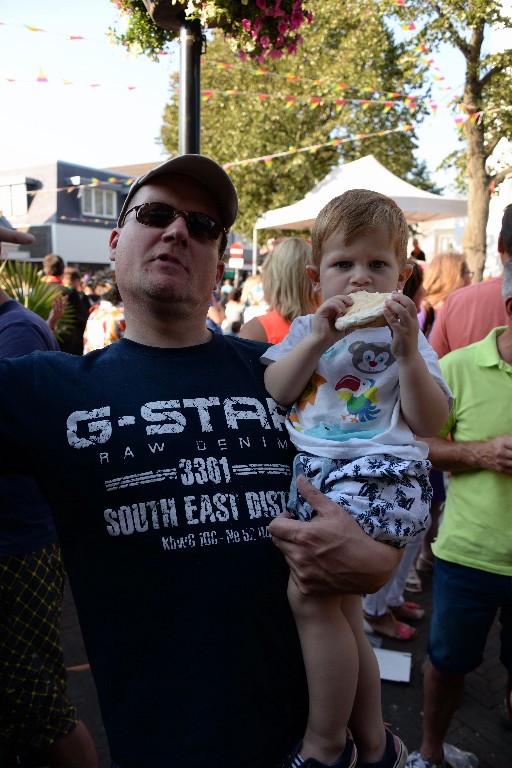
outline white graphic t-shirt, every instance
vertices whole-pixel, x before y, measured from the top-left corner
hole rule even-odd
[[[381,454],[391,454],[403,459],[425,460],[428,452],[426,444],[416,439],[403,417],[400,406],[400,393],[398,379],[398,365],[391,352],[391,330],[386,327],[356,329],[337,342],[323,354],[307,386],[299,399],[287,412],[286,425],[291,438],[298,449],[319,456],[342,459]],[[260,359],[267,364],[286,356],[305,336],[310,334],[313,314],[295,319],[288,334],[282,342],[268,349]],[[443,389],[451,405],[452,399],[451,392],[443,380],[436,354],[420,331],[418,342],[420,352],[431,374]]]

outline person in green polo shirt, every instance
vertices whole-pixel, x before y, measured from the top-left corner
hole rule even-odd
[[[483,340],[450,353],[440,360],[443,375],[455,398],[455,404],[439,436],[427,440],[430,449],[429,458],[436,469],[451,472],[443,521],[437,539],[432,548],[436,559],[433,586],[433,609],[429,640],[429,659],[424,674],[423,737],[419,752],[411,753],[406,764],[410,768],[443,768],[449,756],[443,753],[443,742],[463,689],[465,675],[481,663],[487,636],[498,611],[502,625],[500,659],[508,673],[506,698],[509,716],[512,720],[512,538],[511,533],[512,485],[512,412],[510,405],[512,394],[512,260],[505,265],[502,293],[509,322],[507,326],[493,329]],[[476,764],[473,754],[465,753],[460,765],[471,766]]]

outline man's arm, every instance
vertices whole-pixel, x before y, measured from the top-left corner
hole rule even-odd
[[[317,513],[313,519],[307,523],[281,516],[270,523],[269,528],[273,541],[284,554],[290,568],[292,579],[303,594],[360,594],[376,592],[387,582],[401,559],[403,551],[389,545],[376,541],[366,534],[344,509],[316,490],[304,477],[298,476],[297,485],[302,496],[310,503]]]
[[[485,470],[512,474],[512,435],[503,435],[486,441],[475,441],[467,442],[450,440],[437,437],[429,438],[420,438],[429,445],[429,459],[435,468],[442,471],[459,472],[479,470]]]

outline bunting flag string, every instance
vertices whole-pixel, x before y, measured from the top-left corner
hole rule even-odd
[[[285,74],[272,72],[261,67],[248,67],[241,62],[237,64],[231,64],[215,61],[204,57],[201,61],[202,66],[211,66],[217,69],[236,70],[243,71],[244,74],[251,74],[257,77],[266,76],[285,79],[289,82],[298,82],[309,83],[315,86],[326,86],[336,91],[348,89],[378,93],[377,89],[369,87],[351,86],[344,83],[337,83],[333,85],[325,80],[305,78],[301,78],[290,72]],[[67,35],[47,30],[28,24],[10,24],[0,21],[0,26],[21,27],[32,33],[44,33],[61,37],[72,42],[81,41],[99,43],[111,46],[109,39],[99,40],[76,34]],[[424,45],[418,45],[413,49],[413,53],[426,53],[430,50]],[[393,97],[402,99],[407,97],[402,93],[396,93]],[[434,64],[432,59],[422,62],[428,65]],[[414,25],[408,24],[408,29],[416,29]],[[159,54],[163,56],[170,55],[163,51]],[[15,82],[13,78],[9,78],[9,82]],[[65,80],[65,84],[70,84],[70,80]],[[95,87],[101,85],[94,83]],[[388,95],[388,99],[392,98]]]
[[[267,167],[271,165],[274,159],[291,155],[303,152],[314,153],[320,149],[327,147],[336,147],[342,144],[378,137],[399,132],[406,132],[412,130],[414,126],[411,123],[398,128],[365,134],[357,134],[351,137],[337,139],[333,139],[327,142],[300,148],[291,147],[287,150],[268,155],[243,160],[239,160],[224,164],[223,168],[227,171],[236,166],[243,166],[259,162],[264,162]]]
[[[330,96],[321,97],[308,95],[274,94],[243,91],[237,89],[217,90],[205,90],[201,92],[201,101],[206,102],[217,96],[230,98],[234,97],[253,98],[262,103],[268,100],[278,100],[282,102],[286,111],[294,106],[303,107],[307,105],[312,109],[316,109],[323,103],[334,103],[335,109],[339,111],[349,104],[364,111],[371,107],[380,107],[383,114],[388,113],[392,108],[405,106],[412,112],[423,106],[436,116],[439,106],[438,102],[430,99],[421,102],[410,96],[404,96],[397,92],[388,92],[383,99],[375,88],[365,88],[359,90],[372,91],[378,98],[364,99]],[[49,85],[62,85],[66,86],[81,85],[65,79],[56,83],[48,79],[43,70],[39,69],[37,76],[33,81],[13,78],[0,78],[9,84],[33,82]],[[137,90],[138,86],[105,85],[101,83],[90,83],[83,86],[90,88],[125,88],[129,91]],[[469,117],[454,117],[455,126],[460,127]],[[501,107],[480,113],[490,115],[508,107]],[[175,94],[179,94],[179,89],[175,88]]]
[[[201,95],[201,101],[206,102],[215,96],[230,97],[236,96],[254,98],[262,103],[268,99],[284,101],[285,108],[289,108],[294,104],[301,106],[308,104],[313,110],[323,103],[334,102],[337,111],[347,104],[358,106],[365,110],[371,106],[382,106],[385,113],[395,106],[406,106],[412,111],[416,110],[420,104],[428,108],[430,103],[430,99],[420,102],[411,97],[395,98],[401,94],[393,93],[388,93],[385,98],[364,99],[346,98],[341,99],[334,96],[329,96],[324,97],[305,95],[300,96],[251,92],[234,89],[226,90],[202,90]],[[98,83],[79,84],[67,79],[55,82],[48,79],[41,68],[34,82],[48,84],[69,86],[74,85],[90,88],[98,88],[103,87],[121,89],[119,85],[106,85]],[[33,82],[29,80],[12,78],[0,78],[11,84]],[[136,85],[122,86],[130,91],[138,90]],[[366,91],[371,90],[378,93],[375,89],[365,88]],[[175,93],[179,94],[179,89],[175,88]]]

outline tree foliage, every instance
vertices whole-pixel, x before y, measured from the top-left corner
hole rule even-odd
[[[286,60],[266,62],[264,75],[252,64],[243,64],[235,60],[220,30],[208,44],[201,71],[201,90],[212,95],[201,105],[201,151],[223,164],[233,164],[228,170],[240,195],[240,210],[236,230],[249,237],[256,219],[265,210],[293,203],[304,195],[341,160],[347,162],[371,153],[391,171],[418,185],[428,186],[425,164],[415,161],[416,139],[414,129],[353,141],[355,135],[391,131],[421,120],[426,112],[424,101],[428,94],[424,86],[425,69],[418,56],[397,41],[376,9],[374,0],[346,4],[335,0],[323,0],[316,5],[313,23],[304,34],[303,44],[294,56]],[[178,151],[178,101],[175,93],[165,110],[161,138],[166,149],[172,156]],[[345,143],[323,147],[314,152],[298,152],[274,158],[271,163],[263,161],[237,164],[242,161],[326,143],[334,139],[351,139]],[[172,84],[177,89],[179,78],[176,74]],[[406,98],[413,100],[413,110],[407,103]],[[385,101],[393,103],[386,112]],[[319,100],[313,109],[312,99]],[[369,102],[364,109],[360,101]]]
[[[457,108],[465,120],[461,134],[463,145],[460,153],[454,153],[444,162],[458,169],[459,186],[468,193],[468,224],[464,240],[466,255],[472,269],[481,280],[486,254],[486,230],[491,190],[501,183],[506,176],[512,174],[512,166],[496,173],[488,164],[488,160],[501,138],[511,134],[512,126],[512,112],[510,108],[512,93],[512,49],[501,52],[491,52],[488,42],[492,29],[507,29],[512,35],[512,20],[503,14],[501,2],[497,0],[409,0],[405,6],[400,7],[392,0],[384,0],[384,8],[388,13],[408,21],[413,20],[418,31],[412,44],[427,45],[434,51],[442,42],[461,52],[465,62],[465,78],[462,90],[456,99]]]

